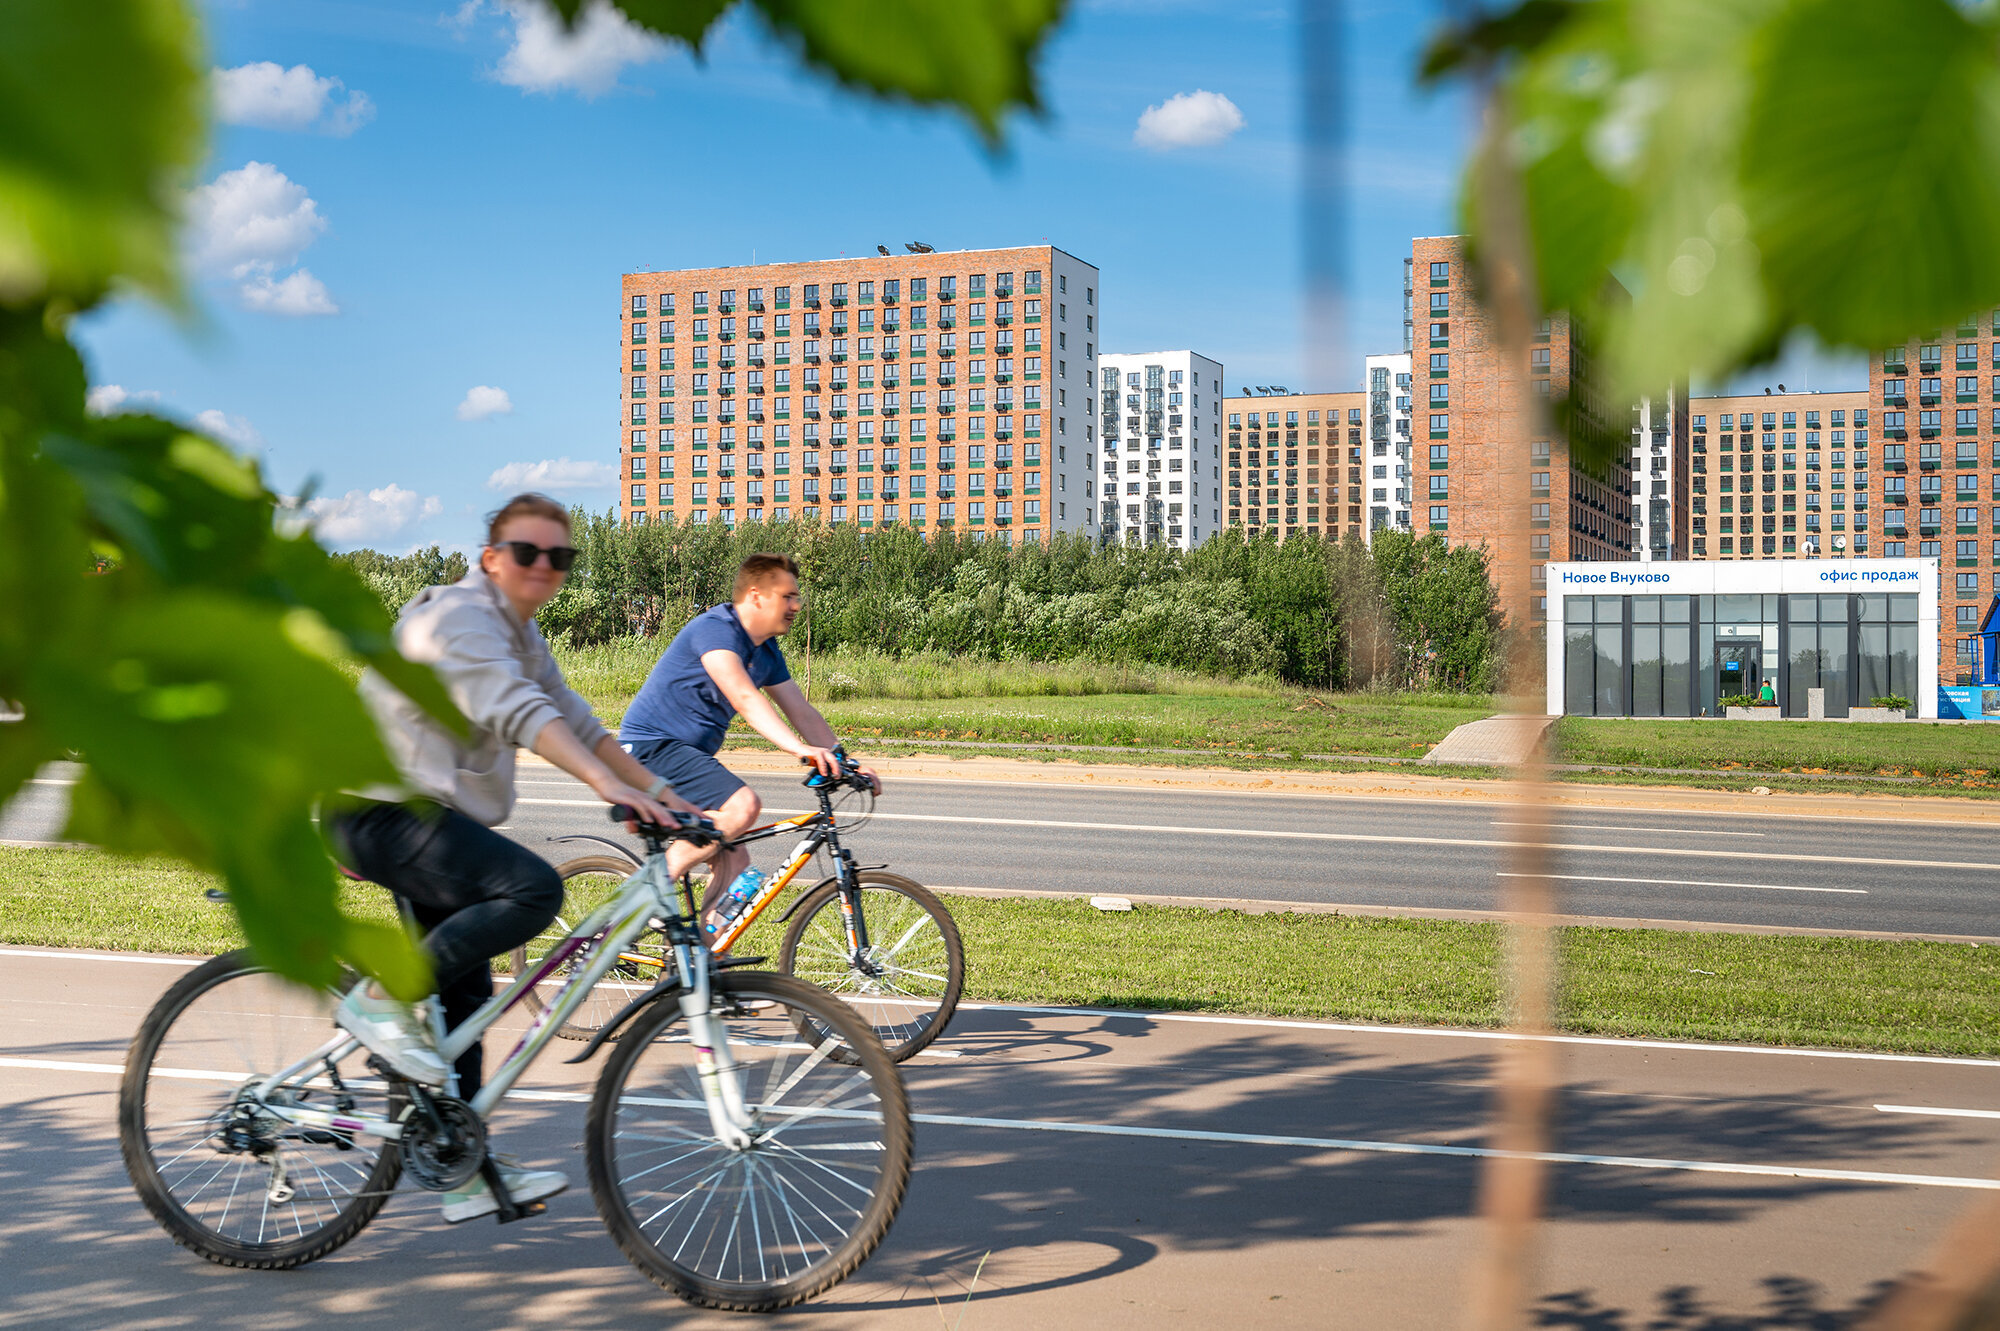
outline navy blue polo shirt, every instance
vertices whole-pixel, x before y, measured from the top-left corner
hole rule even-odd
[[[724,602],[699,615],[684,626],[652,670],[619,726],[619,739],[627,745],[647,740],[674,740],[713,755],[720,749],[736,710],[702,665],[702,656],[713,650],[727,650],[740,657],[753,684],[760,690],[792,678],[775,636],[755,646],[732,605]]]

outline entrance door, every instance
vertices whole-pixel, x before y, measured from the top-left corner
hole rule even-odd
[[[1762,641],[1752,640],[1741,642],[1718,642],[1716,646],[1718,679],[1718,696],[1756,695],[1761,687]]]

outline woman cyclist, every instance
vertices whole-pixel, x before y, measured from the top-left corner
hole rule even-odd
[[[608,803],[628,805],[649,819],[664,819],[664,809],[692,809],[620,747],[565,680],[535,622],[535,612],[555,596],[575,558],[568,512],[547,496],[523,493],[492,514],[478,565],[456,584],[424,589],[403,608],[396,627],[397,646],[407,659],[431,666],[472,728],[461,740],[371,670],[360,685],[402,779],[399,787],[368,790],[328,818],[331,840],[343,864],[408,901],[420,925],[448,1029],[476,1011],[493,994],[489,959],[537,937],[553,921],[564,899],[563,885],[549,862],[492,829],[506,820],[514,804],[515,748],[527,748],[585,782]],[[365,980],[342,999],[336,1021],[401,1075],[434,1088],[444,1084],[448,1073],[423,1014]],[[568,1185],[562,1172],[521,1170],[508,1161],[500,1170],[512,1198],[521,1205],[553,1195]],[[453,1223],[499,1209],[482,1176],[444,1197],[444,1218]],[[470,1101],[481,1082],[481,1048],[476,1044],[456,1061],[459,1097]]]

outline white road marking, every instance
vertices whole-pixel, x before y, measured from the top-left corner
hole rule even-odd
[[[1354,1139],[1343,1139],[1115,1124],[1010,1119],[917,1113],[910,1118],[921,1124],[1164,1140],[1195,1141],[1218,1144],[1276,1146],[1307,1150],[1485,1159],[1490,1158],[1530,1159],[1548,1163],[1843,1182],[1918,1186],[1971,1190],[2000,1190],[2000,1180],[1891,1172],[1559,1152],[1513,1152],[1493,1148]],[[123,1075],[119,1065],[0,1057],[0,1067]],[[510,1093],[515,1099],[586,1104],[593,1096],[578,1092],[517,1090]],[[154,1069],[154,1076],[231,1083],[241,1080],[236,1074],[186,1069]]]
[[[2000,1119],[2000,1110],[1929,1107],[1886,1104],[1876,1104],[1872,1108],[1885,1113],[1989,1119]]]
[[[1545,824],[1549,830],[1620,831],[1661,833],[1674,835],[1728,836],[1762,838],[1769,834],[1761,832],[1723,831],[1693,827],[1682,829],[1660,827],[1599,825]],[[1497,827],[1532,827],[1538,825],[1527,821],[1504,821],[1494,820],[1489,825]]]
[[[1272,1029],[1321,1031],[1345,1034],[1414,1036],[1494,1041],[1529,1041],[1555,1044],[1700,1053],[1748,1054],[2000,1069],[2000,1059],[1990,1059],[1835,1050],[1572,1035],[1528,1035],[1510,1031],[1417,1027],[1045,1005],[961,1002],[958,1011],[1020,1012],[1025,1014]],[[0,947],[0,959],[14,957],[104,961],[194,967],[203,960],[121,954],[87,953]],[[939,1051],[939,1056],[960,1056],[953,1052]]]
[[[0,958],[27,958],[119,962],[137,964],[176,966],[190,968],[203,964],[206,959],[157,956],[14,948],[0,948]]]
[[[1775,885],[1695,880],[1672,880],[1584,875],[1549,874],[1540,876],[1556,880],[1652,885],[1699,886],[1841,894],[1869,894],[1867,889],[1858,889]],[[1519,878],[1532,876],[1502,871],[1494,876],[1502,878]]]
[[[1393,844],[1509,849],[1537,846],[1549,850],[1629,855],[1712,858],[2000,872],[2000,863],[1908,860],[1894,858],[1632,846],[1530,842],[1447,837],[1088,822],[926,814],[885,813],[878,810],[867,816],[877,820],[1265,839],[1295,839],[1344,843]],[[603,807],[601,801],[523,798],[516,804]],[[764,813],[777,817],[795,816],[813,810],[766,808]]]
[[[79,784],[79,779],[43,778],[31,778],[23,784],[32,785],[61,786],[73,786]]]

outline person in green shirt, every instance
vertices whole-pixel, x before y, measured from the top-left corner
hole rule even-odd
[[[1777,701],[1773,683],[1768,679],[1762,682],[1758,699],[1760,705],[1775,705]]]

